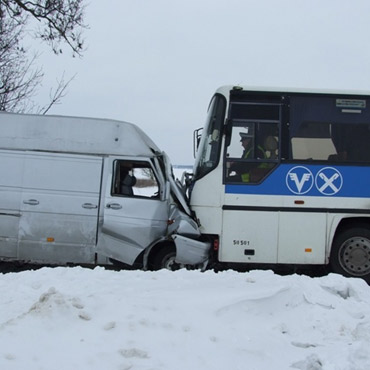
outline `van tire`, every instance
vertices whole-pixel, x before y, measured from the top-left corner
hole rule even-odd
[[[153,259],[153,270],[167,269],[168,270],[174,271],[179,270],[183,266],[175,262],[176,253],[176,249],[174,245],[165,245],[159,249]]]
[[[368,282],[370,282],[370,230],[366,227],[354,227],[349,229],[348,229],[341,232],[334,238],[330,257],[330,265],[333,272],[341,274],[348,277],[360,277],[364,279]]]

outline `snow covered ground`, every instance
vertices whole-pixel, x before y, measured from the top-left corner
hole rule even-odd
[[[280,370],[292,369],[311,370],[370,370],[370,287],[360,279],[349,279],[333,274],[318,278],[296,275],[280,276],[268,271],[254,271],[247,273],[228,271],[217,273],[180,270],[176,272],[110,271],[100,267],[92,270],[80,267],[70,268],[59,267],[14,273],[0,274],[0,370],[61,370],[128,369],[210,370],[265,369]]]

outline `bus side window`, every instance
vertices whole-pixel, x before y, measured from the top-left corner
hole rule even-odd
[[[225,179],[226,183],[250,183],[255,184],[261,182],[277,164],[279,153],[279,145],[278,124],[252,122],[236,123],[233,127],[232,126],[229,146],[226,148],[225,169]]]
[[[352,124],[346,131],[345,135],[343,135],[345,141],[343,144],[343,148],[341,148],[346,161],[361,162],[370,162],[370,148],[369,144],[370,140],[370,124]]]
[[[303,122],[300,127],[296,135],[291,138],[292,155],[292,159],[297,160],[313,160],[333,162],[370,162],[370,148],[368,144],[370,140],[370,125],[366,124],[323,123],[311,122]]]

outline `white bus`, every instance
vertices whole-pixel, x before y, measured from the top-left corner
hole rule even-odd
[[[250,265],[260,264],[279,265],[329,265],[332,271],[348,276],[370,280],[370,94],[362,92],[310,91],[247,88],[227,86],[218,89],[210,102],[207,121],[203,129],[196,132],[197,155],[189,188],[190,206],[199,223],[202,236],[212,242],[212,263]]]

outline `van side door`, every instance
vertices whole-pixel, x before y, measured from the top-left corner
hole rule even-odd
[[[110,157],[106,158],[104,174],[104,197],[102,201],[102,217],[100,223],[98,246],[98,252],[107,257],[132,265],[140,253],[147,247],[166,236],[169,207],[165,189],[166,185],[160,168],[156,166],[154,160],[146,159]]]
[[[95,253],[102,168],[102,158],[93,156],[38,152],[26,152],[25,156],[19,239],[19,259],[52,263],[94,263]]]

